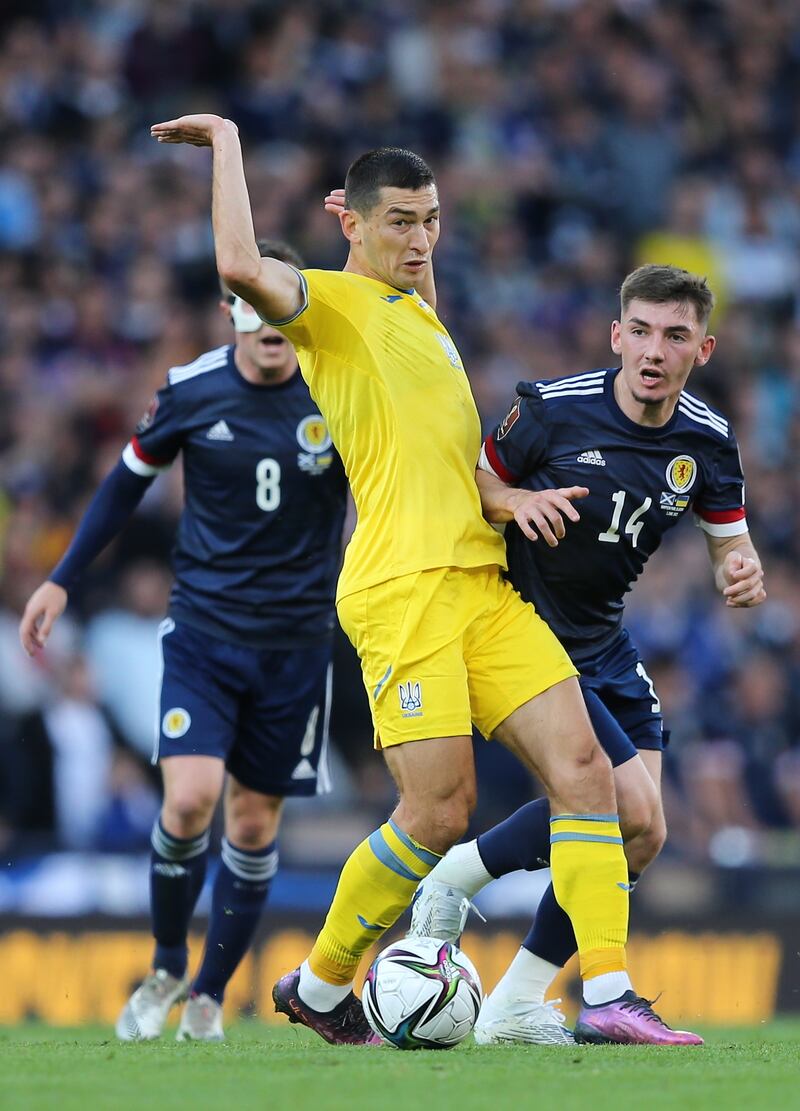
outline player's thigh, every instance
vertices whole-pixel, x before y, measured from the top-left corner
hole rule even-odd
[[[595,689],[605,705],[639,752],[649,751],[660,755],[668,742],[669,734],[664,728],[660,702],[653,683],[635,647],[627,634],[612,664],[587,681]],[[652,763],[660,768],[660,760]]]
[[[224,761],[235,740],[241,691],[239,687],[240,663],[236,646],[220,641],[186,625],[169,621],[164,623],[160,640],[162,664],[155,757],[162,765],[174,757],[204,756]]]
[[[629,841],[646,833],[657,824],[660,811],[660,793],[647,768],[641,754],[637,754],[626,762],[614,767],[614,778],[621,831],[624,839]]]
[[[614,770],[614,778],[620,824],[623,837],[626,841],[643,834],[655,824],[659,810],[659,791],[650,774],[642,756],[597,692],[587,685],[585,680],[581,680],[581,688],[591,723],[600,744],[608,756]]]
[[[500,736],[498,726],[509,719],[518,709],[548,689],[577,673],[562,645],[530,604],[526,604],[496,568],[478,568],[465,575],[465,588],[481,599],[480,609],[476,605],[476,616],[465,633],[464,652],[468,674],[470,700],[474,722],[485,737]],[[505,736],[512,736],[515,730],[504,730]]]
[[[264,793],[248,787],[238,781],[235,776],[229,774],[226,781],[224,799],[224,815],[225,835],[229,842],[240,848],[255,850],[263,848],[277,839],[284,801],[283,797]]]
[[[464,592],[461,572],[443,567],[397,578],[340,599],[337,607],[340,623],[359,655],[373,721],[376,747],[384,749],[414,741],[440,737],[462,736],[471,734],[470,700],[463,645],[464,628],[470,624],[472,598]]]
[[[162,758],[159,762],[163,782],[164,796],[162,807],[164,820],[169,832],[181,837],[181,833],[175,826],[183,827],[186,822],[192,822],[204,830],[210,822],[216,805],[222,793],[225,774],[224,762],[218,757],[195,755],[178,755]]]
[[[584,680],[580,680],[581,689],[591,724],[598,741],[615,769],[638,756],[638,750],[596,691],[586,686]]]
[[[617,811],[611,764],[595,737],[577,679],[572,677],[558,682],[517,709],[496,728],[495,736],[537,774],[546,787],[553,813],[612,813]]]
[[[328,762],[328,733],[332,684],[331,643],[315,643],[291,649],[248,650],[243,671],[247,689],[240,702],[237,735],[226,761],[227,769],[239,784],[262,797],[302,797],[328,792],[331,786]]]
[[[664,811],[661,782],[662,778],[663,752],[659,750],[641,748],[638,755],[642,761],[655,788],[656,796],[654,812],[651,828],[654,837],[662,844],[666,838],[667,832],[666,817]]]
[[[413,741],[388,747],[384,751],[385,760],[398,788],[400,800],[393,816],[402,829],[422,845],[442,854],[464,834],[476,800],[477,789],[471,734]]]

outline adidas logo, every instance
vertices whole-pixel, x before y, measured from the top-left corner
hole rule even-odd
[[[224,419],[219,421],[210,428],[206,435],[206,439],[217,441],[225,441],[230,442],[234,440],[234,436],[228,426]]]
[[[315,778],[316,774],[308,759],[302,758],[294,770],[291,777],[294,780],[302,780]]]
[[[600,451],[594,450],[588,450],[578,455],[577,462],[582,463],[586,463],[597,466],[606,466],[606,462]]]
[[[152,867],[153,872],[170,879],[176,879],[188,874],[187,868],[177,863],[167,863],[157,862]]]

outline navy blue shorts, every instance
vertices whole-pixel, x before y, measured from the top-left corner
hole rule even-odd
[[[634,757],[639,749],[663,751],[670,735],[664,730],[660,704],[652,684],[637,651],[627,632],[623,630],[622,637],[613,647],[590,663],[583,666],[580,682],[591,721],[599,741],[615,767]]]
[[[231,644],[167,617],[158,630],[163,664],[156,746],[153,760],[180,755],[204,755],[222,758],[228,771],[245,787],[267,794],[284,797],[313,795],[331,790],[327,759],[327,739],[330,705],[332,644],[328,642],[295,649],[263,649]]]

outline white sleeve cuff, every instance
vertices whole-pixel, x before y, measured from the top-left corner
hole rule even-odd
[[[123,450],[122,455],[122,459],[126,466],[134,473],[142,477],[152,477],[164,473],[169,470],[171,464],[167,464],[159,466],[145,462],[138,457],[130,441]]]

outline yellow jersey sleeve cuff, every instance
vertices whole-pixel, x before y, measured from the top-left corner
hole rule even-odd
[[[268,318],[259,313],[259,318],[266,324],[273,327],[277,327],[286,325],[297,319],[308,307],[309,302],[308,287],[307,281],[301,271],[287,263],[287,264],[297,275],[299,280],[301,296],[301,303],[297,310],[291,315],[285,318],[277,320],[268,319]]]

